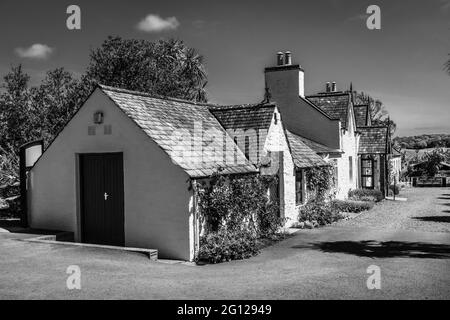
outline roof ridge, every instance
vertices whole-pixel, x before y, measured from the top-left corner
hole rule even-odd
[[[205,106],[210,107],[219,106],[221,105],[211,103],[207,103],[197,102],[185,99],[177,98],[166,96],[154,94],[152,94],[140,91],[136,91],[120,88],[105,85],[101,84],[96,85],[101,88],[100,89],[104,90],[115,91],[113,92],[123,93],[140,96],[152,98],[156,99],[173,101],[178,102],[185,103],[198,106]]]
[[[359,126],[359,128],[383,128],[387,129],[389,127],[387,126],[383,126],[380,125],[376,126]]]
[[[350,95],[350,93],[348,92],[325,92],[327,93],[322,93],[310,95],[304,96],[307,98],[316,98],[330,96],[339,96]]]
[[[211,108],[211,112],[220,111],[238,110],[241,109],[246,109],[269,108],[275,108],[277,104],[273,103],[267,104],[263,104],[257,103],[259,104],[248,104],[238,105],[222,106],[218,106]]]

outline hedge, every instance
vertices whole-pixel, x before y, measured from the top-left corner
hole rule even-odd
[[[216,232],[212,232],[200,238],[200,247],[197,259],[199,261],[206,261],[210,263],[216,263],[234,260],[246,259],[259,253],[260,243],[256,237],[251,232],[243,230],[229,230],[223,229]]]
[[[372,189],[353,189],[355,190],[350,190],[348,194],[348,198],[351,200],[364,201],[373,201],[378,202],[384,199],[384,197],[381,191]]]
[[[335,200],[331,201],[331,207],[335,210],[341,212],[354,213],[358,213],[360,212],[369,210],[373,208],[374,204],[373,202],[365,201],[343,200]]]

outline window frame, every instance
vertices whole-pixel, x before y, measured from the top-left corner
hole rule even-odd
[[[375,174],[375,162],[373,158],[368,156],[366,157],[362,157],[361,160],[361,187],[364,189],[374,189],[375,187],[375,180],[374,182]],[[365,174],[363,170],[368,168],[372,169],[371,170],[371,174]],[[371,186],[367,186],[366,179],[367,178],[371,178]],[[364,166],[364,163],[366,163],[368,162],[370,163],[370,167]]]
[[[304,204],[305,197],[304,192],[304,174],[303,170],[296,170],[295,173],[295,202],[297,206],[300,205]],[[298,189],[298,183],[300,184]]]

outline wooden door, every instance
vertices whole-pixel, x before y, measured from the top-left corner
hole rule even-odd
[[[124,245],[124,201],[123,178],[123,157],[122,153],[110,153],[106,154],[84,154],[80,155],[80,186],[82,242],[89,243],[122,246]]]

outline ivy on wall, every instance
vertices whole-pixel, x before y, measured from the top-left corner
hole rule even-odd
[[[278,178],[272,177],[255,175],[247,176],[232,176],[214,175],[208,182],[204,182],[199,185],[198,190],[201,223],[204,223],[208,232],[217,232],[223,229],[235,231],[245,229],[251,231],[257,238],[268,237],[275,234],[283,223],[283,219],[279,217],[279,205],[278,200],[274,197],[268,197],[268,190],[274,189],[278,184]]]
[[[334,196],[336,183],[335,178],[334,167],[330,165],[328,166],[314,167],[306,169],[305,176],[306,174],[306,186],[309,193],[313,194],[313,198],[317,200],[324,200],[328,198],[332,198]]]

